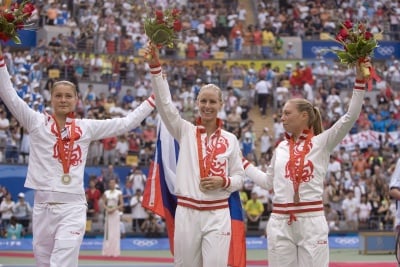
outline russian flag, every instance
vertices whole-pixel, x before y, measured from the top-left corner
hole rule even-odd
[[[145,188],[142,203],[143,207],[159,215],[165,219],[166,227],[170,245],[170,250],[173,256],[174,251],[173,247],[174,233],[174,220],[177,203],[176,196],[173,194],[177,159],[178,159],[179,145],[169,133],[165,126],[160,120],[158,127],[158,136],[156,146],[155,158],[150,167],[148,177]],[[228,266],[235,267],[246,267],[246,245],[245,226],[242,207],[239,192],[233,192],[229,199],[229,203],[230,211],[232,232]]]

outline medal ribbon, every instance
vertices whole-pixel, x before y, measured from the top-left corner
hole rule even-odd
[[[64,149],[64,142],[61,135],[61,130],[57,122],[53,116],[54,121],[56,122],[57,130],[57,136],[58,150],[62,164],[64,174],[69,174],[70,164],[73,147],[75,139],[75,120],[73,119],[71,123],[71,131],[69,137],[68,151],[66,155]],[[68,129],[66,126],[66,130],[68,131]]]
[[[313,135],[311,131],[310,131],[307,135],[303,148],[300,152],[299,156],[296,158],[294,154],[295,146],[295,141],[292,136],[289,140],[289,147],[290,153],[289,164],[290,176],[292,177],[294,190],[295,195],[299,193],[299,188],[302,178],[302,174],[303,172],[305,155],[309,152],[309,145],[311,141],[311,139]],[[296,159],[299,159],[300,162],[299,167],[296,172]]]
[[[200,170],[201,178],[208,177],[209,173],[213,159],[214,159],[217,145],[219,140],[220,134],[220,129],[218,129],[215,146],[213,148],[211,152],[210,157],[208,157],[206,162],[204,161],[202,148],[201,137],[201,131],[203,130],[198,127],[196,132],[197,144],[198,148],[199,166]],[[207,152],[207,147],[206,150]]]

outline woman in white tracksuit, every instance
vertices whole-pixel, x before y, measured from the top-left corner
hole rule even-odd
[[[399,249],[400,235],[400,159],[398,159],[396,163],[396,165],[391,176],[391,179],[389,187],[390,189],[390,196],[394,198],[396,201],[396,212],[394,229],[396,233],[396,247],[395,249],[396,253],[396,257],[398,264],[399,267],[400,265],[400,253]]]
[[[224,267],[228,266],[228,257],[231,235],[231,225],[228,201],[231,192],[241,190],[244,178],[244,172],[241,160],[239,144],[237,137],[221,128],[221,120],[216,117],[223,105],[221,89],[212,84],[205,85],[201,88],[196,101],[200,115],[195,125],[191,122],[182,119],[171,99],[168,83],[162,74],[158,56],[158,49],[150,44],[146,49],[148,54],[154,54],[149,60],[152,76],[152,83],[156,98],[156,105],[160,115],[169,132],[178,142],[180,147],[176,173],[175,194],[177,198],[177,206],[175,216],[174,249],[174,267],[201,267],[205,266]]]
[[[245,174],[257,184],[268,190],[273,190],[274,194],[273,201],[273,210],[267,225],[268,251],[269,267],[319,267],[328,266],[329,262],[328,227],[324,214],[322,197],[330,154],[350,130],[360,114],[365,92],[365,81],[359,67],[356,67],[356,79],[352,98],[347,113],[340,118],[329,130],[323,131],[319,110],[308,101],[304,99],[291,99],[283,106],[282,120],[286,133],[286,138],[276,148],[270,165],[265,173],[244,160]]]
[[[29,133],[30,139],[30,154],[25,187],[33,189],[35,193],[32,218],[34,255],[37,267],[74,267],[78,266],[79,251],[85,231],[87,206],[83,182],[85,165],[89,146],[92,141],[112,136],[117,136],[129,131],[140,125],[141,121],[150,114],[154,107],[154,98],[150,97],[126,117],[106,120],[74,119],[73,114],[78,101],[78,97],[75,85],[67,81],[56,82],[51,89],[51,97],[52,115],[34,111],[18,96],[11,82],[3,56],[0,51],[0,97],[12,114]]]

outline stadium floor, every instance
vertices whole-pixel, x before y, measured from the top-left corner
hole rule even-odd
[[[133,266],[137,267],[141,266],[146,267],[168,267],[173,266],[172,258],[168,251],[164,250],[150,251],[123,251],[121,256],[116,258],[106,257],[101,256],[101,251],[81,251],[79,267],[118,267]],[[365,255],[359,254],[358,250],[340,249],[332,249],[330,252],[330,258],[331,262],[329,267],[397,267],[394,255],[392,254]],[[0,267],[31,267],[35,266],[32,252],[26,251],[0,251]],[[248,250],[247,267],[267,267],[267,256],[265,250]]]

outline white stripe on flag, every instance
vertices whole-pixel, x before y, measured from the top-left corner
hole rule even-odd
[[[163,169],[165,177],[166,182],[170,193],[174,194],[175,190],[176,163],[176,155],[174,139],[170,134],[162,121],[163,120],[159,120],[159,127],[161,144]]]

